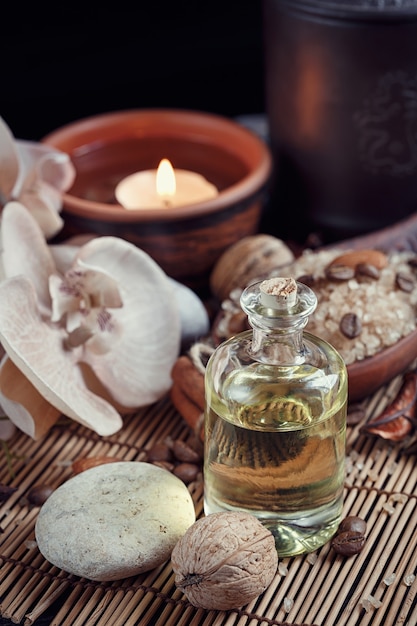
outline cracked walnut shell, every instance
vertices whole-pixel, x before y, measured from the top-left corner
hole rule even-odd
[[[213,294],[221,301],[225,300],[234,289],[239,288],[244,289],[252,279],[266,277],[271,271],[288,264],[294,260],[294,254],[290,249],[281,239],[267,234],[258,234],[245,237],[228,248],[217,261],[210,275],[210,287]]]
[[[277,570],[278,558],[273,535],[255,516],[244,512],[222,512],[210,514],[196,521],[176,544],[172,552],[171,560],[175,576],[175,584],[196,608],[227,610],[244,606],[264,592],[273,580]]]

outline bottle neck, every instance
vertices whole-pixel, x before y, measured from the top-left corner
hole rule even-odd
[[[251,357],[260,362],[277,365],[298,365],[305,362],[306,354],[303,331],[307,320],[302,320],[303,323],[285,328],[268,328],[257,322],[259,321],[250,316],[249,321],[253,329],[250,350]]]

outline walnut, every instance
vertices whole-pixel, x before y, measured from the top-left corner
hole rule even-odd
[[[244,512],[223,512],[210,514],[196,521],[186,532],[172,550],[171,560],[175,576],[175,584],[187,597],[190,602],[197,608],[224,610],[243,607],[267,589],[276,574],[278,558],[273,535],[255,516]]]
[[[217,261],[210,275],[210,287],[213,294],[221,301],[225,300],[234,289],[239,288],[244,289],[253,279],[266,277],[271,271],[288,264],[294,260],[294,254],[283,241],[271,235],[265,234],[259,234],[245,237],[228,248]]]

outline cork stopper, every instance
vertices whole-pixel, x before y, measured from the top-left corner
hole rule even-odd
[[[289,309],[295,305],[297,298],[297,282],[292,278],[275,277],[263,281],[260,285],[260,299],[262,304],[268,307],[276,309]]]

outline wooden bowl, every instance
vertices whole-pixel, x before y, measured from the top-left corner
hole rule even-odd
[[[349,400],[354,402],[363,399],[394,378],[404,372],[417,358],[417,329],[390,347],[385,349],[373,356],[354,363],[348,366],[349,392]],[[417,212],[387,227],[333,244],[326,247],[332,247],[336,245],[340,249],[361,249],[374,248],[388,253],[396,251],[409,251],[417,254]]]
[[[349,401],[354,402],[358,401],[372,394],[379,388],[406,370],[417,357],[417,330],[415,330],[390,347],[386,348],[373,356],[351,364],[347,366],[348,376],[348,387]]]
[[[87,233],[118,236],[132,242],[152,256],[170,276],[197,290],[206,286],[211,269],[224,250],[241,238],[257,231],[266,190],[270,179],[272,160],[268,146],[253,133],[231,120],[212,114],[179,110],[130,110],[99,115],[66,125],[44,137],[43,142],[70,155],[76,170],[76,178],[72,187],[63,197],[64,236],[69,236]],[[175,168],[192,170],[201,174],[219,189],[218,196],[210,200],[179,208],[126,210],[117,203],[114,193],[116,185],[129,174],[146,169],[156,169],[160,160],[165,157],[169,159]]]

